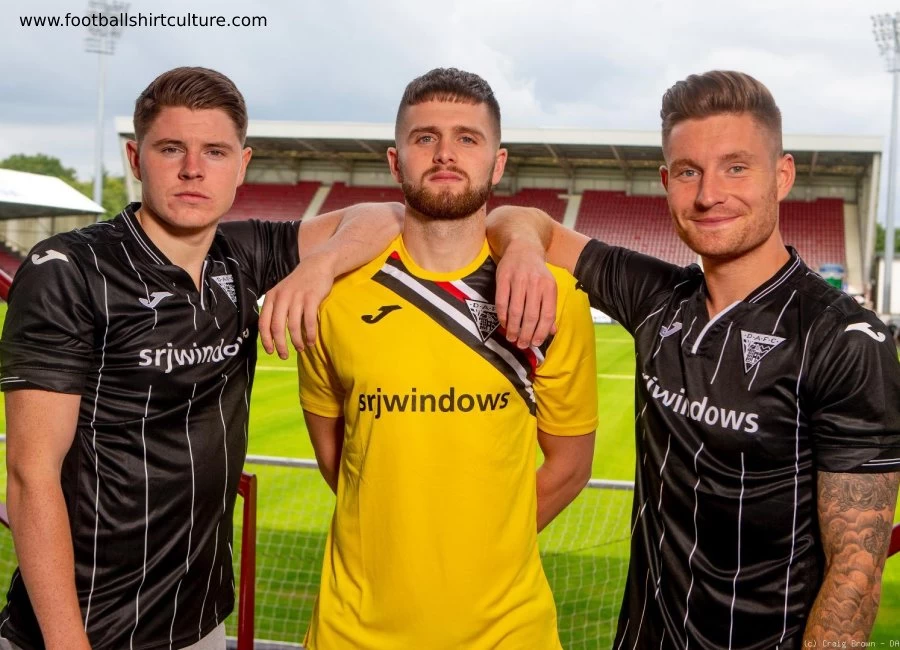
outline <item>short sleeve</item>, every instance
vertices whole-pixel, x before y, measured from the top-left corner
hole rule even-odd
[[[322,343],[324,335],[320,318],[319,331],[315,345],[306,348],[298,356],[299,389],[301,406],[304,410],[317,415],[335,418],[343,415],[344,391],[336,376],[329,356]]]
[[[834,318],[832,313],[826,317],[832,322],[823,327],[821,336],[811,335],[807,346],[810,359],[805,395],[808,402],[804,411],[809,413],[813,448],[817,467],[823,471],[840,473],[894,471],[900,470],[900,365],[893,339],[884,324],[870,311],[856,310],[852,314]]]
[[[650,305],[650,298],[662,291],[670,289],[679,282],[688,279],[694,273],[701,273],[694,267],[679,267],[655,258],[624,248],[608,245],[593,239],[586,246],[579,257],[573,273],[590,298],[590,304],[619,322],[633,335],[635,327],[648,315],[641,308]]]
[[[220,223],[219,229],[227,238],[230,249],[241,265],[254,279],[256,285],[262,293],[266,292],[288,275],[299,264],[298,239],[299,220],[286,222],[251,220]]]
[[[546,350],[544,361],[537,366],[533,385],[537,406],[537,416],[538,428],[548,434],[560,436],[577,436],[593,432],[598,425],[597,404],[595,340],[587,296],[584,292],[575,288],[575,279],[563,270],[552,268],[558,282],[559,296],[557,307],[558,330]]]
[[[0,388],[5,391],[25,388],[40,389],[63,393],[80,394],[94,362],[94,311],[86,280],[73,253],[55,237],[35,245],[17,272],[9,294],[9,302],[0,343]]]

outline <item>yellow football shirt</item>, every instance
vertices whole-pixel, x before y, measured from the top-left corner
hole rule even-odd
[[[537,552],[535,468],[537,428],[559,437],[593,432],[597,424],[594,337],[586,294],[576,290],[574,277],[551,266],[558,283],[557,334],[539,348],[521,351],[504,339],[493,306],[495,265],[486,242],[473,263],[453,273],[432,273],[415,265],[400,237],[375,261],[340,279],[320,308],[318,344],[300,355],[300,395],[303,408],[322,417],[346,417],[336,507],[327,540],[319,594],[306,640],[307,648],[323,650],[559,649],[555,605]]]

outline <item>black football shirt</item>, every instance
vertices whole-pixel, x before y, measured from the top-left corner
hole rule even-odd
[[[144,233],[135,216],[139,204],[130,205],[114,219],[46,239],[31,251],[13,281],[0,350],[2,390],[29,388],[81,395],[75,439],[63,463],[62,482],[74,546],[76,586],[88,636],[95,650],[178,648],[190,645],[214,629],[233,610],[232,514],[247,444],[248,414],[256,355],[257,299],[297,265],[297,223],[246,221],[220,224],[203,266],[200,292],[184,270],[172,264]],[[29,650],[44,646],[20,573],[14,572],[6,607],[0,615],[0,634]]]
[[[900,470],[900,370],[893,340],[878,318],[809,270],[793,249],[783,268],[746,298],[709,318],[704,278],[699,266],[677,267],[635,252],[591,241],[580,257],[575,274],[596,306],[618,321],[634,336],[636,356],[636,469],[630,564],[614,648],[687,648],[800,649],[805,622],[823,577],[823,556],[817,520],[816,472],[884,472]]]

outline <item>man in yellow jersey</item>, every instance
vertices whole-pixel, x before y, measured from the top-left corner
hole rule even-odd
[[[594,340],[587,299],[567,272],[552,268],[558,283],[557,332],[539,347],[520,349],[505,340],[494,306],[494,263],[485,236],[486,202],[492,187],[502,178],[507,154],[500,146],[500,109],[489,85],[477,75],[453,69],[435,69],[410,83],[403,96],[396,121],[396,147],[387,151],[391,172],[403,188],[406,204],[403,233],[373,262],[339,280],[320,308],[319,341],[300,355],[300,398],[321,471],[338,498],[328,537],[319,595],[305,643],[312,650],[451,649],[559,650],[555,605],[538,554],[537,533],[574,499],[590,476],[597,417]],[[536,442],[540,444],[545,460],[535,473]]]

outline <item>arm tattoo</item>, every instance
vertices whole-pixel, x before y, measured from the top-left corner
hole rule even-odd
[[[820,473],[818,479],[818,512],[823,549],[826,557],[825,577],[807,623],[805,640],[866,640],[874,622],[880,598],[881,579],[889,546],[900,473],[880,474],[846,474]]]
[[[873,510],[881,510],[892,505],[896,497],[896,484],[892,489],[891,480],[892,474],[843,474],[821,473],[819,479],[819,502],[826,501],[837,508],[842,512],[852,509]]]

